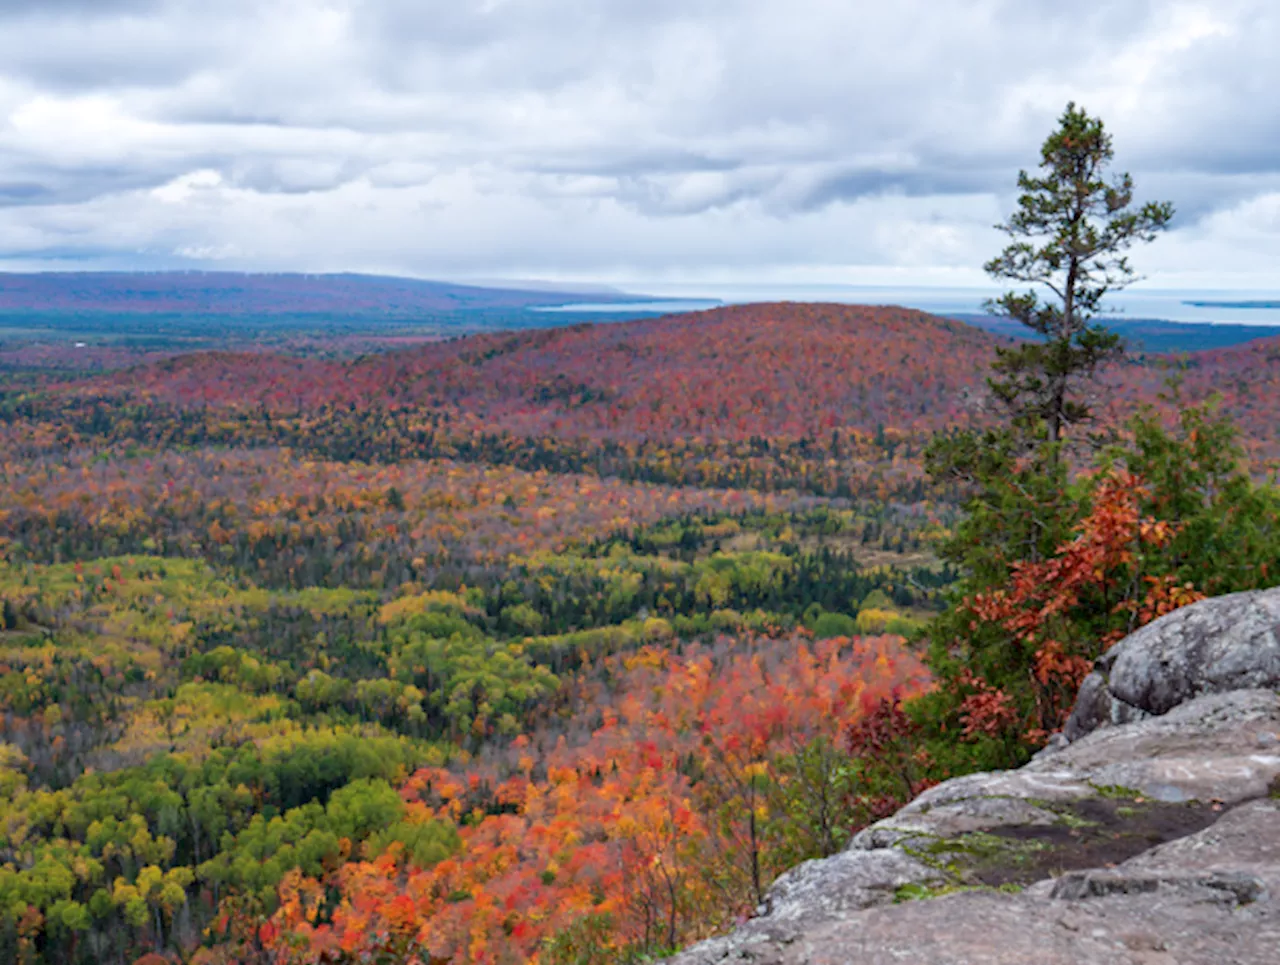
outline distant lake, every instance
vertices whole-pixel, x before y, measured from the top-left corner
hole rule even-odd
[[[686,300],[660,300],[629,302],[585,303],[573,303],[551,306],[533,306],[529,310],[537,312],[562,313],[628,313],[663,314],[698,311],[719,307],[723,304],[719,299],[688,299]]]
[[[812,286],[766,285],[647,285],[637,281],[636,287],[648,288],[660,297],[646,302],[582,303],[543,307],[535,311],[593,313],[660,313],[703,310],[725,304],[771,301],[795,301],[877,305],[898,305],[941,315],[981,313],[983,300],[999,293],[996,289],[821,285]],[[1221,323],[1280,326],[1280,291],[1164,290],[1143,288],[1121,292],[1108,299],[1102,316],[1113,315],[1131,320],[1150,319],[1183,322]]]

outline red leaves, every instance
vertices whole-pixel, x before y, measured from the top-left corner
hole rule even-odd
[[[958,686],[971,691],[962,700],[960,710],[964,736],[967,741],[979,736],[998,737],[1016,722],[1017,711],[1010,697],[1001,689],[992,687],[966,670],[958,681]]]
[[[1177,609],[1205,598],[1204,594],[1198,590],[1189,582],[1179,584],[1173,575],[1155,576],[1147,575],[1143,579],[1149,588],[1144,598],[1123,601],[1123,608],[1134,613],[1134,626],[1141,626]],[[1108,640],[1108,645],[1116,640]]]
[[[850,754],[863,761],[865,780],[874,785],[868,805],[871,817],[877,819],[887,816],[933,783],[919,776],[931,763],[928,752],[918,745],[919,727],[903,710],[901,693],[895,690],[892,696],[880,698],[869,711],[850,725],[846,733],[846,744]],[[884,775],[888,782],[874,780],[877,773]],[[868,707],[864,697],[863,706]]]
[[[275,576],[290,550],[318,545],[331,546],[336,569],[363,566],[362,558],[418,560],[422,568],[443,555],[455,560],[505,561],[510,554],[560,549],[570,539],[588,540],[678,514],[769,504],[757,494],[638,484],[580,474],[537,472],[436,460],[408,460],[371,469],[358,464],[301,459],[283,450],[235,449],[163,453],[150,462],[87,455],[68,457],[69,473],[34,463],[12,474],[0,494],[0,518],[5,532],[36,531],[45,542],[57,541],[52,519],[88,523],[114,534],[175,542],[192,536],[219,560],[221,546],[247,554],[250,546]],[[402,495],[405,508],[395,509],[382,495],[392,488]],[[123,573],[111,573],[112,586],[121,586]]]
[[[1040,743],[1064,724],[1080,684],[1089,671],[1095,655],[1143,623],[1203,597],[1192,585],[1177,585],[1171,576],[1153,576],[1142,571],[1146,554],[1167,545],[1177,531],[1168,522],[1140,516],[1139,499],[1147,493],[1141,480],[1123,470],[1114,470],[1097,484],[1092,512],[1079,524],[1077,537],[1062,545],[1054,556],[1043,561],[1016,563],[1008,586],[972,597],[965,604],[979,620],[1000,625],[1013,636],[1014,644],[1035,648],[1029,674],[1036,700],[1038,721],[1028,727],[1028,739]],[[1015,724],[1008,696],[969,676],[960,685],[978,688],[964,700],[965,736],[997,736]],[[1109,631],[1094,631],[1095,639],[1081,639],[1078,621],[1091,614],[1095,623],[1118,614],[1129,614],[1125,628]]]
[[[869,756],[878,757],[884,755],[900,742],[915,737],[917,728],[903,710],[899,699],[880,698],[878,701],[864,693],[861,701],[863,716],[849,728],[846,739],[850,753],[855,756]]]

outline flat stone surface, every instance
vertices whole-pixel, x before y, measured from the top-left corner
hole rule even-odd
[[[1274,904],[1241,907],[1217,901],[1169,900],[1149,894],[1077,901],[970,892],[868,910],[818,928],[788,943],[765,943],[733,949],[720,958],[681,958],[681,962],[750,962],[757,965],[1013,965],[1275,965],[1280,944],[1280,917]]]
[[[946,837],[1010,826],[1043,826],[1058,823],[1060,815],[1028,800],[1011,797],[977,796],[945,803],[922,810],[903,810],[876,825],[874,833],[861,832],[850,846],[859,849],[884,847],[900,839],[918,836]],[[886,840],[891,832],[894,840]]]
[[[1201,696],[1161,717],[1151,717],[1125,726],[1100,729],[1059,750],[1044,754],[1019,770],[965,775],[927,790],[895,814],[859,832],[849,846],[856,851],[886,848],[920,836],[950,837],[962,833],[1053,822],[1055,806],[1068,805],[1114,789],[1130,790],[1163,803],[1198,801],[1230,804],[1263,796],[1280,776],[1280,695],[1266,689]]]
[[[1119,727],[1102,727],[1060,750],[1038,758],[1015,773],[1059,776],[1065,772],[1094,785],[1133,788],[1164,802],[1219,800],[1228,804],[1263,796],[1280,774],[1280,749],[1275,736],[1280,730],[1280,698],[1273,690],[1247,690],[1198,697],[1165,714]]]
[[[813,925],[879,904],[892,903],[898,888],[909,885],[942,885],[945,879],[938,872],[898,849],[884,849],[873,853],[846,851],[827,859],[805,862],[779,877],[770,890],[760,916],[743,927],[750,929],[755,924],[765,925],[774,938],[796,934]]]
[[[1243,804],[1230,810],[1211,826],[1197,833],[1155,847],[1123,863],[1109,873],[1117,875],[1175,880],[1186,877],[1238,876],[1255,878],[1280,900],[1280,799],[1270,798]]]
[[[1225,872],[1163,882],[1155,872],[1153,887],[1134,888],[1136,869],[1125,879],[1129,888],[1101,889],[1099,896],[1076,899],[1054,898],[1032,892],[1013,895],[982,891],[963,892],[927,900],[872,907],[796,930],[779,930],[754,922],[730,936],[704,943],[677,957],[679,965],[750,962],[754,965],[903,965],[1255,965],[1275,965],[1280,941],[1280,907],[1264,893],[1257,892],[1256,879],[1233,883]]]

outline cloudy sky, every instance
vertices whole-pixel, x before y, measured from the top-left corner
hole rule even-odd
[[[379,271],[428,277],[573,279],[623,283],[974,284],[1001,240],[990,226],[1010,211],[1017,168],[1035,164],[1039,145],[1070,98],[1103,117],[1115,136],[1119,165],[1134,172],[1140,196],[1177,202],[1177,229],[1135,259],[1156,286],[1280,289],[1280,5],[1273,0],[891,0],[130,0],[0,0],[0,268],[167,267]]]

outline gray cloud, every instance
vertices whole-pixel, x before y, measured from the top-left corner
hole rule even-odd
[[[42,184],[31,182],[10,182],[8,183],[0,183],[0,205],[26,203],[37,203],[51,193],[49,188]]]
[[[876,7],[833,0],[466,0],[44,0],[0,5],[0,258],[12,265],[81,258],[89,262],[395,270],[427,275],[681,277],[789,272],[836,281],[876,275],[981,279],[978,267],[998,241],[990,227],[1012,203],[1015,170],[1035,164],[1038,145],[1069,98],[1105,117],[1144,196],[1172,196],[1181,210],[1177,235],[1141,256],[1156,275],[1249,271],[1280,254],[1270,199],[1280,198],[1280,108],[1274,107],[1280,20],[1269,0],[1081,0],[904,0]]]
[[[166,7],[166,0],[6,0],[0,8],[0,20],[8,20],[33,17],[49,19],[71,15],[91,17],[124,13],[138,13],[158,10]]]

